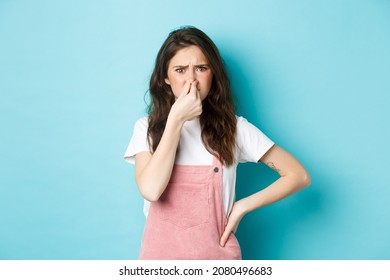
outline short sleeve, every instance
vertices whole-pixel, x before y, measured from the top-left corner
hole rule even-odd
[[[134,164],[135,162],[135,155],[140,152],[146,151],[150,151],[149,145],[147,139],[148,119],[149,118],[145,117],[138,120],[137,121],[134,126],[133,133],[133,134],[130,141],[125,153],[124,158],[127,162]]]
[[[275,143],[267,137],[262,131],[242,117],[238,117],[237,120],[237,162],[257,162]]]

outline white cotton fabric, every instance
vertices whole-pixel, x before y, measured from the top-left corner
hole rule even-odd
[[[250,123],[243,117],[237,117],[237,131],[235,157],[235,163],[229,167],[223,166],[222,170],[223,192],[223,200],[225,212],[230,213],[233,204],[235,200],[236,169],[238,163],[245,162],[257,162],[275,143],[256,127]],[[201,132],[199,119],[195,119],[184,123],[181,133],[179,145],[179,150],[176,156],[175,164],[182,165],[211,165],[214,157],[206,150],[201,139]],[[140,152],[146,151],[150,151],[147,139],[148,117],[144,117],[136,121],[134,128],[133,134],[124,156],[125,160],[130,163],[134,164],[135,160],[135,155]],[[144,205],[144,211],[146,217],[151,203],[145,200]]]

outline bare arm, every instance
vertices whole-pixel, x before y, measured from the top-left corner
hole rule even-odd
[[[230,233],[236,230],[240,221],[244,215],[256,209],[270,204],[280,200],[302,189],[310,184],[310,176],[304,167],[289,153],[280,147],[275,145],[259,160],[277,172],[281,177],[264,189],[240,200],[234,204],[224,233],[221,239],[221,245],[224,246]]]
[[[157,201],[165,189],[171,175],[175,159],[176,152],[180,136],[180,133],[182,125],[179,121],[173,119],[169,119],[160,142],[156,150],[153,154],[149,152],[144,152],[138,153],[135,157],[135,177],[140,191],[144,198],[150,201]]]
[[[185,121],[193,119],[201,115],[202,109],[200,97],[196,87],[197,83],[188,81],[183,92],[177,99],[172,107],[167,120],[166,126],[159,144],[154,153],[146,152],[138,153],[135,157],[135,175],[138,187],[144,198],[150,201],[157,201],[165,189],[170,179],[175,159],[177,149],[180,138],[180,132]]]
[[[275,202],[284,198],[302,189],[310,184],[310,176],[304,167],[289,153],[280,147],[275,145],[259,160],[264,163],[277,172],[281,177],[269,186],[266,188],[248,197],[243,199],[242,203],[246,212],[252,211],[257,208],[262,207]]]

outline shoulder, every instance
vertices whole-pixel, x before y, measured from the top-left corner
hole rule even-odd
[[[148,120],[149,118],[148,116],[144,116],[138,119],[137,120],[135,123],[136,126],[146,126],[147,128],[148,124]]]
[[[257,162],[265,153],[268,149],[274,145],[274,142],[269,138],[257,127],[251,123],[246,119],[242,117],[237,116],[237,125],[236,144],[238,151],[237,158],[239,162]]]
[[[236,116],[237,122],[237,133],[238,135],[242,133],[244,133],[248,131],[257,130],[255,131],[260,131],[258,128],[251,123],[245,118],[241,116]]]
[[[247,119],[241,116],[237,116],[236,114],[237,126],[238,127],[244,125],[248,123],[249,123]]]
[[[148,117],[142,117],[135,122],[133,130],[133,134],[131,138],[128,146],[125,153],[124,158],[130,163],[135,163],[135,159],[134,156],[138,153],[144,151],[150,151],[149,146],[147,139]]]
[[[254,125],[245,118],[241,116],[236,116],[237,120],[237,136],[238,138],[247,136],[248,137],[252,137],[255,135],[261,137],[265,136],[263,132],[256,126]]]
[[[148,116],[145,116],[140,118],[135,122],[134,127],[134,131],[144,131],[146,132],[148,128]]]

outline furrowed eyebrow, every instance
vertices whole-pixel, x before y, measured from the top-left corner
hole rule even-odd
[[[199,65],[194,65],[194,67],[209,67],[209,64],[197,64]],[[189,65],[183,66],[185,65],[175,65],[177,66],[173,66],[173,68],[187,68],[188,66]]]

